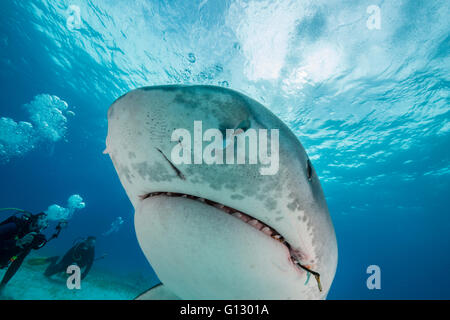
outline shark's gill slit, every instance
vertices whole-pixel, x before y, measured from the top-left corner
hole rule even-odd
[[[170,192],[152,192],[140,196],[141,200],[156,196],[179,197],[186,198],[202,202],[208,205],[213,206],[218,209],[239,219],[271,237],[275,240],[286,246],[289,251],[291,260],[295,266],[313,275],[317,282],[319,291],[322,291],[319,273],[310,269],[310,267],[301,264],[297,255],[291,248],[291,246],[284,238],[281,234],[274,229],[263,222],[253,217],[235,209],[207,199],[187,194]],[[162,152],[158,148],[158,151]]]
[[[173,168],[177,175],[180,179],[185,180],[185,177],[179,169],[172,163],[162,151],[158,148],[156,148],[163,156],[165,159],[170,165]]]

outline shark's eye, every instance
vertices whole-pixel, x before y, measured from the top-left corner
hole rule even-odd
[[[307,163],[307,178],[310,182],[312,178],[312,166],[310,161],[308,158]]]

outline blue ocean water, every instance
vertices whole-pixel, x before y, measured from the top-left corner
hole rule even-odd
[[[61,254],[80,236],[97,235],[97,255],[107,253],[107,257],[95,263],[95,271],[130,284],[131,292],[138,293],[157,282],[156,276],[139,248],[134,231],[133,210],[108,156],[103,154],[107,129],[106,110],[114,100],[131,89],[146,85],[169,84],[214,84],[238,90],[261,102],[287,123],[303,144],[321,180],[337,235],[339,259],[336,275],[328,299],[450,299],[450,195],[450,123],[449,84],[450,4],[446,1],[291,1],[158,1],[40,0],[20,1],[8,0],[1,3],[0,18],[0,118],[0,207],[18,207],[34,212],[46,210],[52,203],[66,208],[69,196],[76,194],[82,197],[85,207],[75,210],[66,230],[38,253],[44,255]],[[381,272],[381,290],[369,290],[366,285],[369,265],[379,265]],[[21,298],[20,287],[12,279],[10,296]],[[104,235],[118,216],[124,220],[116,231]],[[43,283],[30,283],[23,290],[41,287]],[[41,289],[42,298],[54,298]]]

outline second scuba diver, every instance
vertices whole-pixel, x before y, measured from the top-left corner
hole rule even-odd
[[[58,256],[47,258],[50,263],[45,272],[45,276],[49,277],[57,273],[66,272],[68,266],[75,264],[81,268],[84,268],[81,275],[81,279],[84,279],[86,277],[90,270],[94,261],[95,251],[95,247],[96,237],[90,236],[84,240],[75,244],[63,257],[57,264]]]

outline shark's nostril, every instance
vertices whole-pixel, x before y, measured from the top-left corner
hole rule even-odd
[[[310,161],[308,158],[307,163],[307,178],[310,182],[312,178],[312,166]]]

